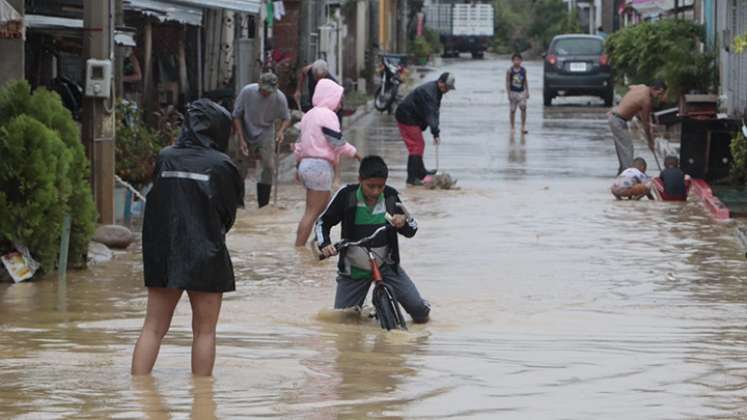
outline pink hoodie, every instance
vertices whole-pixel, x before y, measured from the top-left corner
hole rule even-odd
[[[343,88],[332,80],[322,79],[317,83],[312,101],[314,108],[305,114],[300,124],[300,141],[296,143],[294,153],[297,161],[307,158],[325,159],[333,165],[337,164],[340,156],[354,157],[357,152],[356,148],[342,138],[340,124],[335,110],[342,100]]]

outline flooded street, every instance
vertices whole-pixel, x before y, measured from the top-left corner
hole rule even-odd
[[[416,238],[401,241],[403,265],[433,307],[431,324],[411,326],[410,331],[385,333],[372,321],[331,311],[335,289],[335,261],[318,262],[309,250],[293,250],[294,231],[304,209],[300,186],[281,185],[279,208],[255,210],[253,188],[228,240],[237,274],[237,292],[225,295],[218,331],[217,360],[213,379],[193,379],[190,373],[191,313],[186,297],[180,304],[151,378],[133,379],[129,373],[132,350],[142,324],[146,299],[139,252],[70,276],[64,286],[53,277],[32,283],[0,286],[0,419],[225,419],[263,417],[311,419],[413,418],[504,419],[616,419],[747,418],[747,291],[745,259],[729,225],[714,223],[698,203],[615,202],[608,190],[618,167],[602,101],[595,98],[559,98],[551,108],[542,109],[542,63],[527,63],[531,92],[527,136],[510,136],[504,78],[508,60],[448,61],[443,69],[455,73],[457,90],[446,95],[442,104],[440,166],[459,179],[460,191],[433,191],[404,187],[406,153],[392,116],[371,114],[346,133],[364,153],[382,154],[391,166],[390,184],[398,188],[421,226]],[[347,161],[342,176],[344,182],[356,181],[355,166]],[[426,146],[426,164],[435,166],[434,147]],[[650,153],[645,151],[651,173],[656,173]]]

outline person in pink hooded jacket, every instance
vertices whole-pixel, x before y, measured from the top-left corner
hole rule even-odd
[[[341,156],[353,157],[360,161],[361,157],[354,146],[346,142],[342,136],[339,119],[336,112],[342,107],[343,87],[328,79],[323,79],[318,82],[312,101],[314,107],[305,114],[300,124],[300,141],[295,144],[295,154],[298,172],[298,178],[307,190],[305,213],[298,226],[296,241],[295,245],[299,247],[305,246],[316,220],[323,211],[330,199],[335,170]]]

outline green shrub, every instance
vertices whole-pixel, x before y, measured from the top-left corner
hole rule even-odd
[[[616,75],[620,81],[626,77],[630,83],[649,83],[657,78],[665,80],[669,86],[670,98],[676,98],[690,90],[707,91],[712,85],[716,77],[714,55],[701,52],[697,45],[704,39],[704,30],[702,26],[685,20],[662,20],[654,22],[647,22],[621,30],[611,35],[606,42],[606,47],[616,71]]]
[[[426,37],[417,37],[413,42],[411,48],[412,53],[416,58],[421,59],[427,59],[432,53],[432,47],[429,43],[425,38]]]
[[[730,171],[730,175],[734,183],[743,187],[747,181],[747,140],[740,129],[730,143],[730,147],[733,159]]]
[[[85,266],[88,243],[94,231],[97,215],[89,181],[90,166],[81,142],[79,130],[69,111],[65,108],[57,94],[41,88],[33,92],[26,81],[15,81],[0,90],[0,128],[12,122],[18,116],[25,115],[35,120],[54,132],[66,147],[71,157],[69,168],[65,175],[69,183],[70,192],[65,196],[65,200],[58,203],[59,208],[65,212],[69,212],[72,217],[69,264],[76,267]],[[59,236],[61,225],[56,225],[57,221],[50,219],[50,223],[45,228]],[[6,231],[0,229],[0,239],[10,236]],[[33,253],[35,248],[29,243],[25,243]],[[20,164],[17,162],[9,162],[9,164]],[[55,246],[60,245],[57,239]]]
[[[141,114],[137,109],[121,103],[117,106],[116,153],[116,174],[125,181],[137,187],[141,187],[147,184],[151,179],[154,168],[156,156],[161,148],[161,140],[158,133],[144,125]]]
[[[431,30],[426,28],[424,32],[424,37],[427,42],[430,46],[431,54],[440,54],[443,50],[443,46],[440,40],[440,36],[438,32]]]
[[[29,248],[45,269],[49,269],[54,266],[59,244],[60,231],[67,208],[66,204],[71,196],[72,187],[69,176],[73,159],[72,155],[57,133],[32,117],[21,114],[0,127],[0,156],[4,156],[0,163],[0,232],[5,240],[21,243]]]
[[[747,49],[747,33],[746,33],[739,36],[735,37],[733,44],[734,44],[734,49],[737,54],[741,54],[744,53],[745,49]]]

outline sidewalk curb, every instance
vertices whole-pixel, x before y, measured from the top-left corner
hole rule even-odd
[[[705,180],[699,179],[694,179],[692,182],[691,190],[702,202],[705,207],[711,214],[713,218],[719,221],[725,221],[730,219],[730,210],[721,200],[714,196],[711,187]]]

